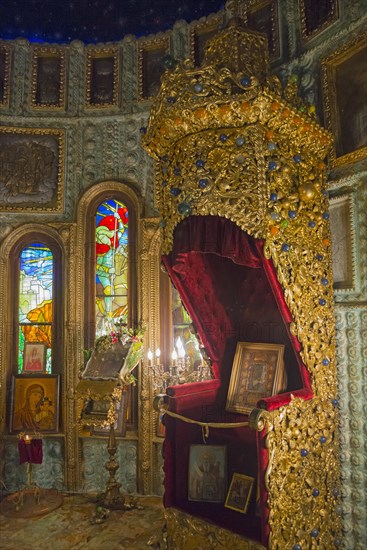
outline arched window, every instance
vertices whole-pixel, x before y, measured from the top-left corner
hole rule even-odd
[[[137,327],[137,263],[138,219],[140,208],[137,196],[133,190],[123,183],[113,182],[104,182],[95,185],[88,190],[81,199],[78,209],[78,243],[80,254],[76,252],[78,256],[84,258],[81,276],[84,294],[80,305],[84,334],[84,349],[89,351],[93,349],[97,338],[113,331],[115,321],[122,321],[132,328]],[[137,425],[137,395],[136,386],[129,386],[126,418],[128,429],[135,430]]]
[[[128,271],[128,248],[129,236],[128,232],[129,222],[129,212],[127,206],[119,200],[113,198],[103,202],[98,206],[95,217],[96,223],[95,235],[96,247],[96,337],[111,332],[114,328],[114,322],[121,320],[127,323],[128,317]]]
[[[24,247],[21,251],[19,261],[19,288],[18,311],[18,373],[26,372],[52,372],[53,314],[53,302],[54,258],[51,249],[42,243],[36,242]]]
[[[61,251],[59,245],[47,235],[31,231],[27,236],[20,239],[13,249],[11,271],[15,275],[12,280],[14,302],[13,313],[14,336],[13,340],[14,374],[19,374],[27,372],[43,372],[57,374],[61,372],[62,366],[62,302],[61,267]]]

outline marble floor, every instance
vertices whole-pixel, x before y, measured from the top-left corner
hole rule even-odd
[[[16,517],[3,506],[3,512],[0,516],[0,550],[118,550],[122,549],[135,550],[155,548],[147,544],[159,536],[164,520],[162,501],[161,497],[137,497],[137,507],[126,511],[112,510],[101,523],[95,523],[96,503],[90,496],[80,495],[64,495],[62,505],[56,509],[43,515],[27,518]]]

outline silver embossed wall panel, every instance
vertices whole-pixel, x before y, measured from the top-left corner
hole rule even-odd
[[[82,442],[83,470],[83,481],[82,490],[88,492],[94,492],[99,493],[105,489],[108,478],[108,473],[104,466],[109,458],[107,447],[107,440],[84,438]],[[132,493],[137,493],[137,469],[136,465],[137,455],[137,444],[133,441],[122,441],[117,444],[117,450],[115,458],[119,465],[119,468],[116,473],[116,479],[121,485],[121,492]]]

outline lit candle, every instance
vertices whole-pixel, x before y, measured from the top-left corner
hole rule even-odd
[[[149,348],[147,355],[148,360],[148,364],[151,365],[152,361],[153,355],[152,351]]]
[[[26,444],[30,444],[31,442],[31,437],[27,434],[26,434],[24,439]]]
[[[172,357],[173,365],[175,366],[177,359],[177,353],[175,349],[174,349],[172,353]]]
[[[157,348],[155,354],[157,359],[157,363],[159,366],[161,352],[159,348]]]

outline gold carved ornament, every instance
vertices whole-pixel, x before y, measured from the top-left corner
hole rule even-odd
[[[314,398],[309,401],[293,398],[289,404],[267,414],[262,421],[267,434],[268,462],[266,474],[271,548],[327,548],[339,543],[340,523],[337,417],[337,393],[335,359],[335,326],[333,302],[326,160],[332,142],[330,134],[316,123],[314,106],[304,104],[297,95],[297,79],[292,75],[284,89],[276,77],[268,76],[265,38],[257,33],[241,29],[234,24],[210,41],[204,65],[200,69],[184,64],[165,74],[159,96],[153,106],[148,128],[143,139],[148,152],[156,159],[156,203],[162,214],[163,254],[172,250],[174,228],[188,215],[217,215],[230,219],[250,235],[263,240],[265,257],[272,259],[289,308],[294,320],[290,328],[301,344],[301,357],[309,372]]]

